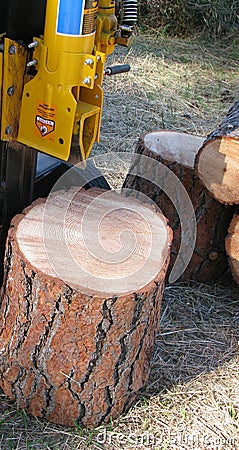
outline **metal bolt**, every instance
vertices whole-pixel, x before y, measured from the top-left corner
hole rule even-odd
[[[38,46],[38,41],[34,41],[28,45],[28,47],[29,49],[34,48]]]
[[[83,80],[83,84],[87,85],[91,84],[91,78],[90,77],[87,77]]]
[[[101,56],[99,54],[96,59],[98,60],[96,61],[100,61],[101,60]]]
[[[27,67],[31,67],[37,65],[38,61],[37,59],[33,59],[33,60],[28,62],[27,65]]]
[[[95,80],[99,78],[99,74],[95,74],[94,80],[95,78]]]
[[[12,135],[13,131],[13,128],[11,126],[7,126],[5,130],[5,134],[8,135]]]
[[[9,54],[13,55],[17,53],[17,47],[15,45],[11,45],[9,48]]]
[[[14,86],[12,86],[7,89],[7,93],[9,96],[13,96],[15,92],[15,90]]]
[[[87,59],[86,59],[84,63],[87,65],[92,65],[94,63],[93,59],[89,58]]]

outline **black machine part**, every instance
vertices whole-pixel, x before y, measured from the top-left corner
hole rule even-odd
[[[45,17],[46,3],[47,0],[2,0],[1,3],[0,28],[0,33],[6,32],[7,37],[16,40],[22,41],[27,43],[32,41],[33,36],[37,36],[43,34]]]
[[[84,169],[77,166],[73,166],[67,162],[61,161],[55,158],[38,152],[37,161],[35,182],[34,184],[33,199],[40,197],[44,197],[48,195],[51,188],[59,179],[64,174],[71,169],[70,176],[64,177],[61,183],[61,189],[67,190],[74,186],[82,186],[86,189],[93,187],[99,187],[103,189],[109,190],[110,186],[100,171],[96,167],[92,158],[86,161]]]
[[[128,64],[124,64],[122,65],[110,66],[105,69],[104,74],[108,76],[124,73],[129,72],[130,70],[130,66]]]

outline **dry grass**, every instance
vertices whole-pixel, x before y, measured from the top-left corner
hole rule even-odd
[[[159,34],[137,35],[134,46],[129,50],[121,48],[110,57],[110,64],[127,63],[131,65],[131,72],[127,75],[119,75],[105,80],[105,104],[100,145],[96,147],[95,151],[132,151],[140,134],[147,131],[164,128],[204,135],[214,128],[227,111],[234,100],[239,98],[238,71],[239,47],[239,35],[215,41],[208,42],[201,36],[187,40],[166,38]]]
[[[91,432],[77,428],[71,430],[28,417],[7,400],[4,395],[0,396],[0,449],[35,450],[120,449],[187,450],[226,450],[239,449],[239,369],[238,352],[239,330],[239,290],[233,282],[222,285],[178,284],[166,286],[161,317],[161,327],[157,337],[149,380],[137,403],[126,415],[108,425]],[[159,35],[151,36],[137,36],[135,46],[128,51],[122,49],[111,57],[111,62],[129,62],[132,67],[131,73],[106,80],[105,85],[106,91],[101,143],[94,148],[94,155],[104,152],[132,151],[140,134],[145,131],[166,128],[206,135],[223,117],[235,99],[239,99],[237,37],[222,41],[203,42],[203,36],[190,40],[168,39]],[[126,169],[119,164],[117,172],[111,178],[111,182],[116,186],[121,184]]]

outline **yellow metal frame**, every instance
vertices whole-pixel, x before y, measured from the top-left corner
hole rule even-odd
[[[97,50],[102,52],[107,55],[111,54],[114,50],[115,44],[116,43],[115,36],[117,29],[117,20],[115,14],[115,1],[107,0],[99,0],[99,9],[97,17],[97,24],[95,40],[96,48]]]
[[[4,54],[0,53],[0,64],[2,68],[1,72],[2,76],[1,83],[2,89],[1,112],[1,140],[12,140],[17,138],[20,113],[22,92],[23,88],[24,76],[26,64],[27,52],[24,46],[12,40],[5,38],[4,41]]]
[[[18,140],[25,144],[36,148],[51,155],[64,160],[68,160],[70,152],[72,137],[73,132],[77,130],[77,124],[80,120],[81,124],[78,128],[83,133],[85,120],[91,117],[94,124],[95,131],[91,141],[87,140],[87,146],[84,145],[83,139],[80,135],[80,148],[82,157],[85,158],[89,155],[92,146],[99,134],[100,119],[102,110],[103,96],[102,91],[95,78],[98,59],[101,61],[105,59],[105,55],[98,53],[94,56],[91,54],[83,54],[63,52],[59,54],[58,69],[52,72],[47,69],[47,47],[44,46],[41,40],[38,40],[39,69],[37,75],[25,85],[23,94],[21,114]],[[36,126],[36,120],[41,105],[45,105],[45,115],[42,113],[44,120],[52,120],[54,123],[54,130],[46,136],[40,136],[37,131]],[[81,95],[81,89],[92,91],[89,97],[92,103],[87,102],[87,94]],[[89,59],[93,60],[91,65],[84,63]],[[54,109],[53,115],[46,113],[52,109]],[[85,80],[89,80],[89,84],[85,85]],[[84,107],[80,105],[83,100]]]
[[[74,147],[73,153],[80,159],[87,159],[94,143],[99,141],[103,101],[103,91],[102,86],[106,56],[113,52],[115,44],[115,37],[117,29],[117,20],[115,14],[115,0],[102,0],[92,2],[92,9],[85,10],[84,14],[96,14],[96,31],[86,35],[67,35],[57,31],[57,27],[59,0],[47,0],[44,35],[34,38],[34,49],[29,51],[22,45],[7,38],[4,39],[4,54],[0,53],[0,86],[2,91],[1,102],[1,140],[8,140],[14,139],[24,144],[63,160],[68,160]],[[31,68],[26,67],[30,61],[34,61]],[[76,141],[78,141],[78,155],[76,155]]]

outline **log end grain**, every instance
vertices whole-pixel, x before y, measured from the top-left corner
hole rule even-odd
[[[185,133],[164,130],[144,134],[142,138],[145,147],[157,155],[163,160],[175,162],[182,164],[186,167],[194,168],[195,158],[204,141],[203,137]]]
[[[239,203],[239,195],[238,191],[239,179],[239,142],[238,138],[226,137],[219,137],[212,140],[207,140],[199,152],[197,158],[197,164],[196,164],[198,176],[209,192],[211,192],[215,199],[222,203],[231,205]]]

